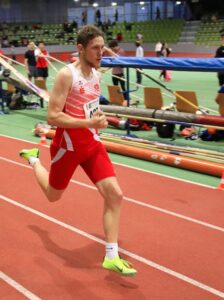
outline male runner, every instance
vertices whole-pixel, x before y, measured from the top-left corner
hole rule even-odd
[[[86,25],[79,32],[77,38],[77,47],[79,54],[79,60],[61,69],[57,75],[53,89],[50,98],[48,112],[48,122],[52,125],[57,126],[56,134],[53,140],[50,148],[51,156],[51,166],[49,174],[42,165],[38,157],[39,153],[38,149],[24,150],[20,151],[20,155],[27,160],[33,167],[38,182],[50,202],[57,201],[61,197],[69,182],[77,166],[80,165],[98,189],[104,200],[103,224],[106,240],[106,254],[103,263],[105,269],[111,270],[127,276],[135,275],[137,271],[130,266],[129,263],[119,257],[117,244],[121,201],[122,203],[122,193],[117,181],[111,162],[97,134],[97,129],[106,127],[107,123],[105,115],[100,111],[99,104],[100,89],[99,80],[99,76],[96,70],[100,65],[100,63],[104,49],[104,41],[102,32],[97,28],[90,25]]]

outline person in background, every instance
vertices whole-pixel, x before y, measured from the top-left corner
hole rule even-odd
[[[161,18],[161,14],[160,9],[157,5],[156,10],[156,20],[160,20]]]
[[[168,47],[167,43],[163,43],[162,45],[161,52],[161,56],[165,57],[169,57],[170,53],[171,53],[172,49]],[[165,81],[170,81],[171,79],[171,72],[166,70],[162,70],[160,73],[159,78],[163,77]]]
[[[25,56],[24,63],[27,71],[27,75],[29,80],[32,80],[32,78],[37,78],[36,57],[35,59],[35,46],[33,42],[29,42],[28,47],[27,45],[28,50],[25,52]]]
[[[11,45],[10,50],[11,54],[10,52],[12,60],[17,61],[16,60],[15,46],[13,45]],[[14,63],[13,61],[11,62]]]
[[[83,26],[87,24],[87,10],[85,10],[82,12],[81,21],[82,19],[82,24]]]
[[[121,79],[124,79],[124,69],[120,67],[113,67],[112,70],[112,81],[114,85],[118,85],[120,84],[122,91],[123,91],[125,100],[127,100],[127,97],[125,91],[125,81]],[[117,40],[113,40],[109,42],[109,48],[113,51],[115,55],[122,56],[124,56],[125,52],[124,52],[123,48],[120,47]]]
[[[215,99],[216,102],[219,106],[219,112],[221,116],[224,116],[224,72],[218,72],[218,74],[217,74],[220,87],[220,89],[219,89]],[[223,27],[220,31],[221,37],[221,45],[216,51],[216,55],[214,56],[218,58],[220,57],[224,57],[224,29]]]
[[[123,36],[121,32],[119,32],[116,37],[116,40],[119,42],[123,41]]]
[[[3,82],[4,81],[0,80],[0,114],[4,113],[8,113],[8,108],[7,106],[8,100],[6,96],[8,91],[5,91],[3,88]],[[2,49],[2,46],[0,42],[0,55],[4,55],[4,56],[6,55]],[[0,72],[2,72],[4,68],[0,63]]]
[[[161,55],[162,43],[159,41],[158,41],[155,46],[155,52],[157,57],[160,57]]]
[[[136,40],[142,43],[143,43],[143,34],[139,32],[139,33],[136,34]]]
[[[101,12],[98,8],[95,13],[95,23],[99,26],[100,23],[101,25]]]
[[[135,46],[136,44],[136,57],[144,57],[144,50],[142,46],[141,47],[141,43],[140,41],[136,41]],[[137,69],[136,71],[136,83],[141,84],[142,80],[142,76],[141,71],[140,73]]]
[[[37,49],[35,49],[36,64],[37,70],[37,79],[46,81],[48,76],[48,66],[47,57],[49,54],[45,47],[45,43],[43,42],[39,42],[38,45]]]
[[[218,91],[218,92],[215,99],[216,102],[219,106],[219,111],[220,115],[224,117],[224,84],[223,84]]]
[[[114,23],[118,22],[119,17],[118,10],[118,9],[115,10],[114,19]]]
[[[163,43],[161,49],[161,56],[165,57],[169,57],[172,50],[173,49],[169,48],[167,43]]]
[[[216,51],[215,58],[223,58],[224,56],[224,32],[221,32],[221,44]],[[224,83],[224,72],[222,71],[221,71],[217,73],[218,81],[220,86],[222,86]]]

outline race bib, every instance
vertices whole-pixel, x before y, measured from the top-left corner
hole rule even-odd
[[[99,99],[97,99],[99,98],[95,99],[85,104],[84,105],[84,110],[86,119],[88,119],[92,118],[93,114],[99,111],[100,110],[99,103]]]

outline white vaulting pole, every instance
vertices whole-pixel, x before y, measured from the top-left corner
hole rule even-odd
[[[46,101],[49,101],[49,95],[45,90],[41,89],[38,87],[24,76],[11,65],[5,60],[2,57],[0,53],[0,65],[1,63],[3,67],[10,70],[12,74],[14,74],[22,83],[28,87],[36,94],[42,98]]]

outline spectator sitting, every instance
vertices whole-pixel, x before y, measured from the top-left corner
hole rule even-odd
[[[27,37],[23,37],[22,36],[21,41],[22,46],[27,46],[29,42]],[[15,44],[14,43],[14,45],[15,45]]]
[[[34,24],[32,25],[33,29],[37,30],[40,29],[41,29],[41,24],[39,22],[38,24]]]
[[[136,40],[140,42],[141,44],[143,41],[143,35],[141,33],[137,33],[136,36]]]
[[[9,45],[8,36],[3,36],[2,41],[2,47],[6,47],[4,48],[9,47]]]
[[[73,37],[69,37],[67,40],[67,43],[74,43],[74,38]]]
[[[217,23],[218,22],[218,18],[217,14],[213,14],[211,17],[211,21],[214,23]]]
[[[78,29],[78,24],[74,19],[70,26],[72,30],[73,29],[77,29],[76,30]]]
[[[64,38],[64,32],[62,31],[58,33],[58,35],[57,33],[55,37],[58,38]]]
[[[119,42],[123,41],[123,36],[121,32],[119,32],[116,37],[116,40]]]
[[[63,25],[63,29],[67,34],[69,31],[69,25],[66,21]]]
[[[132,29],[132,24],[130,23],[126,23],[125,28],[127,31],[131,31]]]

